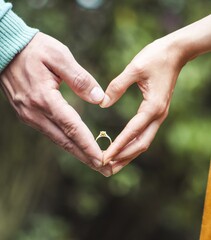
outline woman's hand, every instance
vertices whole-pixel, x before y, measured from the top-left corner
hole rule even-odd
[[[103,107],[108,107],[115,103],[125,92],[130,85],[136,82],[143,95],[143,100],[141,103],[137,113],[130,121],[104,154],[104,164],[106,164],[112,160],[113,170],[115,174],[118,171],[141,153],[147,150],[155,136],[155,135],[163,121],[167,117],[171,99],[178,75],[183,65],[182,61],[178,61],[180,53],[171,49],[165,41],[161,40],[157,40],[146,47],[139,53],[118,77],[111,82],[106,91],[106,96],[101,105]]]
[[[140,154],[148,149],[158,130],[163,121],[167,117],[171,99],[178,76],[183,66],[190,60],[206,52],[211,51],[211,14],[201,20],[172,33],[150,44],[141,51],[132,61],[118,77],[111,82],[106,91],[106,95],[101,105],[103,107],[108,107],[115,103],[124,93],[131,84],[136,83],[144,96],[137,113],[130,121],[104,154],[104,164],[109,163],[113,169],[113,173],[117,172]]]

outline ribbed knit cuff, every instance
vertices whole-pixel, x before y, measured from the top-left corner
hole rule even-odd
[[[38,31],[39,30],[35,29],[29,27],[24,23],[22,19],[17,16],[12,10],[8,10],[5,14],[0,20],[0,72],[2,72],[6,66],[10,63],[17,53],[19,53],[31,40]]]

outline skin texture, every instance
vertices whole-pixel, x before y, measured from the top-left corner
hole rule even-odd
[[[102,152],[89,129],[84,123],[78,114],[64,99],[59,91],[60,83],[64,80],[75,93],[84,100],[94,104],[99,104],[102,100],[104,96],[104,92],[94,78],[78,64],[66,46],[54,39],[42,33],[38,33],[20,54],[19,53],[0,76],[2,88],[13,107],[22,121],[46,135],[55,143],[95,170],[97,170],[106,176],[110,176],[112,172],[110,165],[102,167]]]
[[[178,54],[168,50],[165,44],[161,45],[160,41],[155,41],[142,50],[132,61],[119,76],[110,83],[106,92],[107,96],[107,101],[109,101],[109,107],[113,104],[124,94],[128,87],[134,83],[136,83],[143,95],[143,100],[141,103],[136,115],[132,118],[120,134],[104,154],[104,164],[106,164],[112,160],[113,164],[114,173],[118,172],[122,167],[126,165],[143,152],[147,150],[155,136],[155,135],[163,121],[167,117],[171,99],[176,80],[182,67],[175,59],[177,59],[175,55]]]
[[[68,49],[62,44],[56,40],[42,33],[38,33],[23,51],[14,58],[14,59],[1,75],[1,86],[9,100],[21,119],[27,124],[37,129],[46,135],[57,144],[75,156],[90,167],[106,176],[109,176],[118,172],[140,154],[148,149],[160,126],[167,116],[176,81],[182,68],[187,62],[201,54],[211,51],[211,14],[203,19],[153,42],[144,48],[129,64],[122,73],[111,82],[106,91],[106,96],[94,78],[78,64]],[[84,100],[94,104],[100,104],[101,107],[109,107],[115,103],[126,91],[129,86],[136,83],[143,95],[143,100],[140,104],[137,114],[133,117],[115,140],[106,151],[102,152],[90,131],[83,122],[78,114],[63,98],[59,90],[59,85],[63,79],[75,93]]]
[[[136,115],[130,121],[104,154],[104,164],[111,163],[114,175],[139,155],[148,149],[160,126],[167,116],[176,81],[182,68],[187,62],[201,54],[211,51],[211,14],[209,16],[201,20],[181,29],[151,43],[138,53],[121,74],[112,81],[107,88],[105,97],[100,107],[109,107],[115,103],[126,91],[128,87],[135,83],[142,93],[143,99],[138,110]]]

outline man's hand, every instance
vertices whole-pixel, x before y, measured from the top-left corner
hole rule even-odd
[[[58,89],[62,79],[66,82],[73,91],[83,99],[94,104],[98,104],[104,99],[104,92],[94,78],[78,64],[66,46],[54,39],[42,33],[38,33],[20,54],[18,54],[15,58],[0,76],[2,87],[11,104],[17,112],[20,118],[27,124],[37,129],[46,135],[57,144],[74,155],[83,162],[98,171],[107,176],[112,174],[110,165],[102,168],[102,153],[93,136],[78,114],[64,99]]]
[[[153,139],[161,124],[167,116],[170,102],[177,78],[183,65],[183,61],[179,61],[180,57],[180,52],[176,51],[163,40],[157,40],[143,49],[132,61],[119,76],[110,83],[106,91],[106,95],[103,102],[101,104],[102,107],[108,107],[115,103],[125,92],[130,85],[134,84],[135,82],[142,92],[143,98],[137,113],[130,121],[104,154],[104,164],[109,163],[113,168],[113,173],[117,173],[117,172],[140,154],[148,149]]]

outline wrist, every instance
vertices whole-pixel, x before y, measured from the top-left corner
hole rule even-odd
[[[27,26],[12,10],[8,10],[2,17],[0,20],[0,50],[1,48],[0,55],[0,72],[4,70],[4,69],[12,60],[31,40],[38,31],[37,29],[34,29]]]
[[[211,15],[208,16],[198,21],[178,30],[162,38],[167,44],[171,50],[178,54],[176,54],[179,60],[183,65],[187,63],[187,62],[204,53],[211,51]]]

